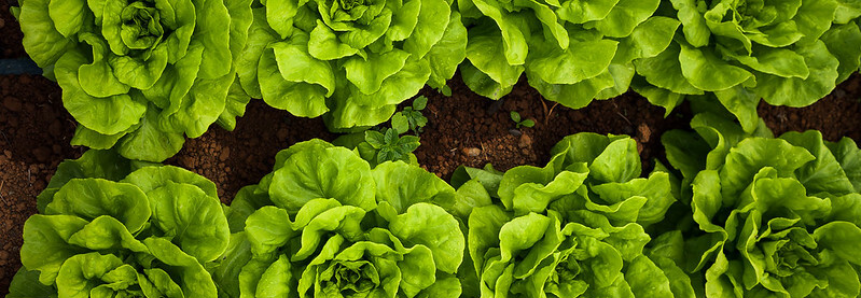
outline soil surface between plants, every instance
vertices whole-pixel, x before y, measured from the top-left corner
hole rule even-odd
[[[550,148],[565,136],[584,131],[630,135],[638,142],[645,173],[654,166],[654,159],[664,159],[660,136],[667,130],[687,127],[691,116],[685,104],[665,118],[663,110],[632,92],[611,100],[594,102],[584,109],[572,110],[544,100],[524,82],[519,83],[511,94],[500,101],[493,101],[474,94],[456,76],[450,83],[454,96],[446,97],[428,88],[420,93],[430,99],[424,114],[430,121],[420,136],[422,144],[415,153],[423,167],[446,180],[459,165],[482,167],[489,162],[502,171],[520,165],[542,166],[549,158]],[[41,76],[0,76],[0,296],[5,296],[14,273],[20,266],[20,250],[23,224],[29,216],[36,213],[36,196],[46,185],[59,163],[65,159],[79,157],[83,150],[69,145],[76,123],[63,107],[60,87]],[[252,100],[244,117],[239,118],[236,131],[229,132],[215,125],[200,138],[187,141],[179,154],[165,163],[183,167],[207,177],[217,184],[221,201],[227,204],[241,187],[254,184],[272,170],[275,153],[295,143],[315,138],[331,141],[337,136],[329,133],[320,119],[297,118],[284,111],[272,109],[259,100]],[[845,135],[861,142],[861,76],[856,74],[824,99],[809,107],[801,109],[760,105],[759,112],[776,135],[792,130],[801,131],[811,129],[821,130],[826,139],[836,141]],[[7,2],[0,3],[0,58],[19,58],[27,56],[21,46],[20,28],[9,13]],[[515,125],[508,115],[513,110],[537,123],[534,128],[520,128],[518,137],[511,131]]]

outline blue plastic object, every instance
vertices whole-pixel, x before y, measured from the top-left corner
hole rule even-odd
[[[42,71],[35,62],[29,59],[0,59],[0,75],[20,75],[24,74],[37,75],[41,75]]]

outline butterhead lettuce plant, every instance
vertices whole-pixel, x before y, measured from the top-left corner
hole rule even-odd
[[[24,34],[23,45],[30,56],[44,71],[45,76],[56,80],[62,89],[63,104],[79,124],[71,144],[100,149],[108,149],[115,146],[120,154],[128,158],[159,162],[177,153],[184,143],[184,135],[194,139],[203,134],[211,124],[217,121],[225,128],[233,129],[236,117],[243,114],[248,100],[237,84],[233,61],[245,43],[252,16],[250,0],[223,1],[215,0],[21,0],[13,10],[19,21]]]
[[[620,95],[627,91],[635,72],[632,60],[639,58],[652,57],[663,51],[670,43],[679,24],[674,18],[652,17],[661,0],[601,0],[591,1],[569,0],[565,1],[549,0],[502,1],[498,0],[458,0],[458,7],[468,22],[469,42],[467,49],[467,61],[460,67],[464,81],[476,93],[496,100],[510,92],[525,71],[530,85],[537,89],[543,97],[571,108],[585,107],[595,98],[606,99]]]
[[[22,269],[12,282],[9,297],[217,297],[217,288],[206,268],[219,258],[228,246],[229,228],[213,183],[197,174],[175,167],[114,164],[109,167],[93,166],[92,161],[109,161],[117,156],[113,153],[90,150],[79,160],[68,163],[52,187],[44,209],[27,220],[24,227],[24,243],[21,250]]]
[[[743,1],[729,0],[670,0],[658,14],[674,17],[681,21],[681,29],[671,45],[657,56],[636,60],[636,72],[643,77],[635,80],[634,89],[655,104],[671,110],[685,97],[701,101],[700,95],[715,98],[736,116],[747,131],[756,130],[757,120],[756,108],[761,98],[770,104],[797,107],[807,106],[824,97],[861,65],[861,33],[857,21],[861,8],[857,2],[840,0],[800,0],[782,1],[760,0]]]
[[[260,2],[264,6],[254,9],[254,21],[250,30],[249,41],[236,64],[242,86],[252,97],[261,98],[269,105],[301,117],[315,117],[324,115],[330,128],[349,128],[359,126],[372,126],[387,121],[394,113],[397,104],[416,95],[425,84],[441,89],[453,75],[458,65],[464,59],[467,35],[459,13],[451,9],[451,2],[444,0],[325,0],[303,1],[266,0]]]
[[[861,258],[858,248],[861,235],[861,196],[858,192],[858,159],[861,153],[856,144],[847,137],[836,143],[825,141],[818,131],[789,132],[776,139],[765,134],[745,137],[741,127],[711,114],[700,114],[693,119],[698,134],[679,131],[665,136],[664,143],[668,148],[668,159],[685,177],[694,224],[690,230],[672,231],[662,236],[656,245],[684,251],[676,260],[683,268],[701,276],[705,297],[858,297],[861,293],[859,269]]]
[[[474,169],[459,172],[472,178],[458,189],[482,187],[494,203],[473,208],[468,219],[468,250],[478,281],[475,297],[695,297],[688,276],[670,260],[646,256],[644,248],[651,239],[645,229],[662,220],[666,212],[675,201],[668,172],[654,172],[647,178],[640,178],[641,166],[634,139],[624,136],[604,136],[591,133],[581,133],[566,138],[553,148],[553,156],[549,164],[542,168],[528,166],[516,167],[502,174]],[[463,193],[482,194],[472,190]],[[456,177],[456,181],[464,181],[464,177]]]
[[[318,140],[295,144],[276,156],[275,171],[263,178],[260,184],[243,189],[230,207],[231,220],[238,240],[237,249],[225,256],[233,268],[225,268],[215,277],[228,297],[460,297],[461,286],[456,274],[463,258],[465,241],[457,220],[448,210],[454,207],[456,194],[453,188],[436,176],[418,167],[398,161],[379,164],[372,170],[369,164],[353,151]]]

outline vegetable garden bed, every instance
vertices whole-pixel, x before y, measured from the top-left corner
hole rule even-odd
[[[634,139],[641,157],[644,176],[654,168],[656,159],[667,162],[660,136],[671,129],[688,129],[692,114],[686,102],[665,117],[664,110],[631,91],[611,100],[594,101],[583,109],[573,110],[546,100],[522,78],[510,94],[499,101],[493,101],[472,92],[457,75],[449,83],[453,96],[447,97],[426,86],[420,93],[430,99],[424,114],[429,120],[421,136],[421,146],[414,152],[421,166],[448,182],[458,165],[480,168],[489,163],[503,171],[522,165],[544,166],[550,159],[551,148],[564,137],[580,132],[627,134]],[[24,222],[37,211],[35,197],[44,190],[61,160],[79,158],[85,150],[69,144],[76,127],[75,119],[63,107],[60,87],[39,75],[2,75],[0,79],[0,297],[7,294],[12,277],[21,265],[19,256]],[[257,98],[248,105],[246,115],[237,120],[236,128],[232,133],[214,125],[202,137],[187,140],[180,153],[164,162],[193,171],[213,181],[218,187],[218,197],[228,205],[242,187],[256,183],[273,169],[276,153],[299,142],[317,138],[332,142],[337,135],[329,132],[321,118],[312,119],[296,117],[285,111],[273,109]],[[855,74],[825,98],[806,108],[788,108],[759,104],[758,113],[777,136],[788,131],[821,130],[825,140],[838,141],[845,136],[861,143],[861,75]],[[0,3],[0,59],[25,58],[18,23],[10,16],[8,3]],[[519,133],[511,132],[515,125],[509,115],[513,111],[535,122],[535,127],[519,129]],[[398,111],[412,102],[408,101],[399,105]]]

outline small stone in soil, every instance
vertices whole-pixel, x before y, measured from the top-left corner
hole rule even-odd
[[[481,149],[477,148],[465,148],[462,150],[464,154],[469,156],[471,157],[475,157],[480,155],[481,153]]]
[[[518,129],[510,129],[509,132],[512,135],[516,137],[520,137],[522,134],[522,132]]]
[[[639,132],[640,132],[641,140],[642,142],[646,143],[650,141],[651,134],[651,130],[650,129],[646,123],[641,123],[638,128]]]

